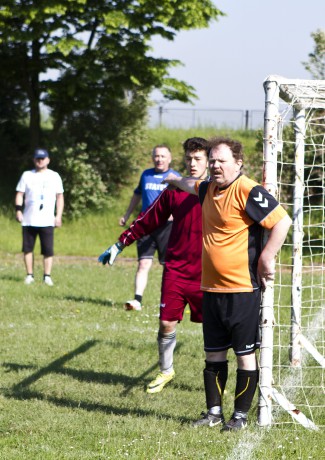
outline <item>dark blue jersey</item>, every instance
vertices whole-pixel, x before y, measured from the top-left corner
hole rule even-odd
[[[146,169],[142,174],[138,185],[134,191],[134,194],[141,195],[142,199],[142,207],[141,211],[145,211],[154,201],[158,196],[167,186],[167,184],[162,184],[162,182],[168,174],[173,173],[180,177],[180,174],[172,169],[162,173],[156,172],[154,168]]]

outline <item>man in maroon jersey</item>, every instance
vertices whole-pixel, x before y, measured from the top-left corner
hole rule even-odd
[[[169,217],[173,215],[173,224],[166,252],[161,291],[160,316],[158,336],[158,344],[160,371],[157,376],[147,387],[147,393],[159,393],[167,383],[175,377],[175,372],[173,368],[173,354],[176,344],[176,324],[182,320],[185,307],[189,304],[192,322],[202,323],[202,293],[200,289],[201,271],[202,229],[201,208],[198,197],[184,192],[179,189],[165,189],[153,203],[153,204],[138,216],[126,231],[121,234],[117,242],[103,253],[98,260],[104,264],[108,263],[112,265],[116,257],[124,248],[145,235],[149,234],[167,222]],[[195,137],[186,140],[183,145],[187,172],[192,177],[204,180],[207,176],[207,142],[204,138]]]

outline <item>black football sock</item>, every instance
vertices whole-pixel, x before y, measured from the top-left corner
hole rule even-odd
[[[240,412],[246,414],[249,410],[251,406],[254,395],[256,390],[259,374],[259,370],[247,370],[237,369],[237,378],[235,394],[235,412]]]
[[[136,294],[135,296],[135,300],[139,301],[140,305],[142,301],[142,295],[140,295]]]
[[[228,361],[218,362],[212,362],[206,361],[206,366],[203,372],[204,376],[204,381],[206,400],[207,409],[217,406],[222,408],[222,398],[223,394],[226,384],[228,376]]]

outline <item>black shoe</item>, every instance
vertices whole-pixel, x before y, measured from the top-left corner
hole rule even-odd
[[[221,430],[222,431],[228,431],[244,429],[247,425],[247,418],[243,417],[242,416],[233,414],[230,420],[225,424]]]
[[[193,422],[192,426],[195,427],[204,426],[208,426],[212,427],[216,426],[220,424],[224,424],[225,422],[222,412],[221,414],[217,414],[215,415],[208,412],[207,413],[201,412],[202,418],[194,422]]]

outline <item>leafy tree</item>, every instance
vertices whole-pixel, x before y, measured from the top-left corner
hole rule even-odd
[[[135,152],[142,138],[145,125],[149,92],[158,88],[166,99],[190,102],[195,96],[194,88],[184,82],[169,77],[170,67],[178,65],[179,61],[153,57],[150,46],[151,39],[157,35],[172,41],[178,31],[206,27],[223,13],[215,7],[212,0],[40,0],[2,0],[0,8],[0,78],[5,84],[0,91],[0,135],[3,141],[0,152],[2,165],[8,161],[8,153],[16,149],[15,159],[21,157],[21,166],[30,156],[30,152],[37,146],[45,146],[52,152],[57,149],[58,157],[68,169],[67,176],[77,171],[70,163],[70,154],[79,150],[74,146],[83,145],[83,155],[79,156],[79,167],[82,161],[92,166],[101,179],[109,195],[125,181],[137,163]],[[28,120],[29,140],[15,142],[17,127],[24,120]],[[48,108],[53,126],[49,131],[41,128],[41,108],[43,104]]]
[[[179,62],[166,59],[154,58],[150,55],[150,39],[157,34],[171,41],[179,30],[205,27],[222,13],[214,6],[211,0],[106,0],[41,0],[37,2],[30,0],[3,0],[0,10],[0,53],[2,63],[0,77],[10,76],[13,84],[17,86],[28,102],[31,143],[32,148],[40,143],[40,103],[45,102],[52,110],[56,132],[64,125],[66,118],[73,115],[75,111],[86,111],[100,106],[102,92],[107,93],[111,99],[126,99],[126,93],[141,91],[146,94],[154,88],[160,88],[165,97],[187,101],[194,96],[193,88],[184,82],[171,79],[168,75],[169,68]],[[54,69],[60,73],[54,81],[46,72]]]
[[[313,78],[323,80],[325,79],[325,30],[319,29],[312,33],[311,32],[311,36],[314,40],[315,44],[314,48],[314,52],[308,54],[309,60],[302,63],[306,70],[310,72]]]

